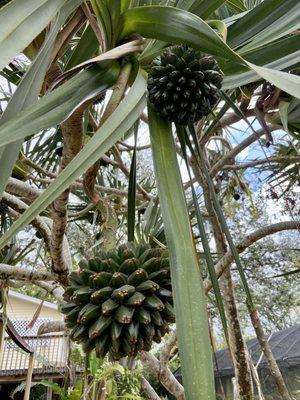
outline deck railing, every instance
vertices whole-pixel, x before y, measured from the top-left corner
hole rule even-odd
[[[33,374],[47,374],[64,372],[66,368],[69,349],[67,336],[62,334],[50,335],[51,334],[38,337],[32,336],[22,337],[35,351],[34,354],[35,361]],[[10,337],[6,337],[3,358],[0,367],[0,376],[7,376],[26,375],[29,359],[28,355],[15,344]]]

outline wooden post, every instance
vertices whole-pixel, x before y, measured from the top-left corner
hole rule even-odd
[[[34,353],[30,353],[29,358],[29,362],[27,374],[25,391],[24,398],[24,400],[29,400],[30,396],[30,391],[31,387],[33,370],[34,364]]]
[[[47,395],[46,400],[52,400],[52,394],[53,392],[52,387],[48,386],[50,387],[47,387]],[[49,383],[53,383],[53,379],[49,379]]]

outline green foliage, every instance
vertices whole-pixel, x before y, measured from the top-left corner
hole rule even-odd
[[[142,400],[142,397],[140,395],[140,382],[141,372],[138,368],[132,371],[116,363],[108,363],[104,362],[101,367],[97,369],[94,378],[95,382],[106,381],[107,400],[116,400],[120,399],[137,400]]]
[[[47,388],[51,388],[54,394],[58,396],[60,400],[80,400],[82,392],[82,381],[78,381],[75,387],[73,388],[69,387],[68,389],[64,389],[62,388],[56,383],[45,381],[42,381],[38,382],[33,382],[32,387],[40,386],[40,385]],[[16,389],[12,392],[10,397],[13,399],[16,394],[25,390],[25,383],[20,383],[22,384],[18,385]]]

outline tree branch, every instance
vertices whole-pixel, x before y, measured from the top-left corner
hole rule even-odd
[[[9,179],[5,190],[10,193],[21,197],[24,198],[30,202],[33,202],[42,192],[42,190],[32,187],[29,183],[21,181],[15,178],[9,178]]]
[[[145,393],[146,397],[147,395],[147,400],[160,400],[160,398],[157,394],[154,389],[147,380],[143,377],[142,376],[140,380],[141,386],[142,388]]]
[[[112,114],[116,109],[121,101],[125,93],[127,85],[131,70],[131,64],[126,64],[122,69],[119,76],[118,80],[116,83],[111,96],[101,119],[100,125],[101,127]],[[96,205],[101,201],[101,198],[95,189],[96,180],[98,172],[100,166],[100,162],[98,161],[93,165],[85,172],[83,181],[84,189],[86,194],[92,202]]]
[[[281,231],[288,230],[300,230],[300,221],[285,221],[263,227],[248,235],[240,242],[236,246],[238,253],[241,253],[257,241],[269,235],[274,234]],[[231,251],[227,251],[225,255],[216,263],[215,268],[217,276],[220,277],[226,269],[230,267],[234,259]],[[210,279],[205,279],[204,284],[206,294],[211,290],[212,286]]]
[[[80,28],[83,24],[85,22],[86,18],[81,8],[78,8],[73,16],[59,33],[56,39],[53,50],[52,58],[52,62],[56,61],[63,53],[68,45],[71,39]]]
[[[31,224],[40,234],[43,238],[45,242],[46,247],[50,253],[51,249],[51,231],[53,222],[50,218],[37,216],[32,220]],[[21,200],[14,196],[5,192],[4,192],[3,196],[3,200],[11,207],[10,212],[14,218],[19,218],[20,214],[26,210],[29,206]],[[62,253],[64,264],[68,266],[68,270],[71,265],[71,256],[68,241],[66,236],[64,235],[62,239]]]
[[[61,275],[61,282],[66,282],[69,269],[69,265],[66,265],[63,255],[63,239],[67,224],[67,207],[69,195],[69,189],[67,189],[53,202],[51,215],[53,220],[51,242],[51,256],[53,263],[53,271]],[[79,107],[73,113],[61,126],[63,137],[63,155],[61,168],[64,169],[69,163],[80,151],[83,145],[83,131],[82,120],[83,114],[88,105],[90,104],[91,100],[88,100]]]
[[[28,208],[28,205],[21,200],[14,196],[5,192],[4,191],[2,198],[5,203],[11,208],[10,213],[15,215],[13,215],[13,217],[17,218],[21,215],[19,214],[22,213]],[[50,249],[50,238],[51,232],[48,225],[45,222],[44,217],[35,217],[32,221],[31,223],[37,230],[43,238],[47,247],[49,251]]]
[[[210,173],[212,177],[223,168],[226,164],[232,160],[242,151],[265,134],[265,130],[263,129],[259,129],[236,146],[212,166]],[[269,126],[271,132],[278,129],[278,127],[274,125]]]
[[[173,348],[176,344],[177,340],[176,333],[175,331],[172,331],[169,336],[167,340],[160,353],[160,357],[159,359],[162,366],[167,366],[170,356],[171,352]]]
[[[217,124],[210,130],[208,134],[205,131],[203,134],[200,138],[199,141],[200,146],[204,146],[211,137],[211,136],[215,135],[217,131],[221,129],[231,125],[241,120],[242,118],[238,115],[235,113],[230,113],[221,118]],[[255,116],[255,110],[253,109],[248,109],[250,110],[245,110],[244,113],[245,117]]]
[[[18,267],[2,263],[0,265],[0,278],[3,279],[9,279],[26,281],[30,282],[41,281],[52,281],[56,278],[54,274],[47,271],[34,271],[20,267]]]
[[[254,167],[256,167],[260,165],[271,163],[271,164],[278,163],[300,163],[300,156],[273,156],[275,157],[270,157],[266,159],[262,159],[254,160],[248,162],[232,165],[226,165],[221,169],[224,170],[233,170],[244,169]]]
[[[140,357],[140,359],[144,366],[152,372],[159,380],[166,389],[178,400],[184,400],[184,389],[182,385],[178,382],[167,366],[163,366],[156,357],[152,354],[148,352],[142,351]]]

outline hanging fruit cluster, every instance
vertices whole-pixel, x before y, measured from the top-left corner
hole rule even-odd
[[[148,84],[149,100],[155,107],[159,115],[168,120],[180,125],[185,125],[196,122],[204,116],[208,115],[212,110],[219,98],[218,91],[221,87],[223,75],[216,61],[213,57],[204,55],[190,48],[186,45],[168,47],[162,54],[162,55],[154,60],[148,75]]]
[[[148,244],[136,245],[130,244],[122,245],[114,251],[104,252],[98,258],[80,261],[80,270],[70,273],[70,285],[66,290],[64,296],[66,303],[61,309],[64,314],[67,327],[71,329],[70,336],[72,340],[83,344],[83,349],[87,352],[95,348],[97,356],[102,359],[108,352],[115,361],[126,356],[134,356],[141,350],[150,350],[153,341],[159,343],[163,335],[169,331],[169,323],[175,323],[172,297],[168,253],[160,248],[152,248]]]

